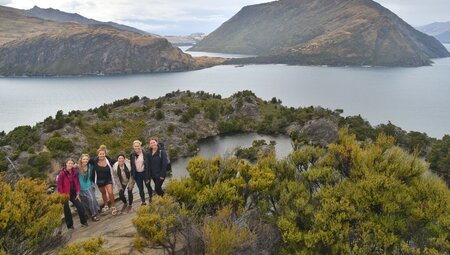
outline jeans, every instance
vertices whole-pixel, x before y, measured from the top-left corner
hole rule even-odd
[[[70,197],[70,201],[73,203],[76,208],[80,219],[80,223],[82,224],[86,224],[87,223],[87,219],[85,213],[84,208],[81,202],[82,201],[80,201],[76,199],[76,195],[71,195]],[[74,227],[73,226],[73,220],[71,211],[69,205],[69,201],[65,201],[67,202],[64,202],[64,211],[65,221],[68,228]]]
[[[119,192],[119,196],[121,200],[126,206],[127,202],[124,192],[127,186],[122,184],[121,183],[122,188]],[[131,205],[132,205],[133,201],[133,194],[132,190],[128,189],[127,188],[128,192],[128,201],[129,199],[128,204]]]
[[[150,184],[150,180],[145,180],[145,173],[143,172],[136,172],[135,176],[135,180],[138,187],[141,200],[142,204],[143,203],[145,202],[144,183],[147,188],[150,200],[152,196],[152,189]]]
[[[162,180],[159,178],[152,178],[154,182],[155,186],[155,190],[156,192],[159,196],[163,196],[164,194],[164,192],[162,188],[162,183],[163,185],[164,180]]]

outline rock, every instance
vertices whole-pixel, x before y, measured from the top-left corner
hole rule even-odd
[[[338,125],[334,122],[327,119],[320,119],[314,120],[307,122],[304,127],[300,131],[300,136],[305,137],[308,141],[309,144],[318,145],[325,147],[329,144],[337,142],[339,138],[338,133]]]

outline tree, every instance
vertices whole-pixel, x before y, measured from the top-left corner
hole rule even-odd
[[[135,247],[141,251],[146,247],[150,246],[153,248],[162,248],[170,254],[175,254],[178,237],[180,235],[182,223],[180,221],[179,217],[182,213],[181,209],[170,196],[166,195],[162,197],[156,197],[149,206],[142,206],[137,213],[137,217],[133,219],[133,223],[137,230],[138,236],[135,241]]]
[[[60,241],[55,233],[56,228],[61,224],[60,218],[63,211],[63,198],[57,194],[46,195],[46,184],[35,180],[25,179],[19,180],[14,186],[0,179],[0,251],[7,254],[32,254],[44,249],[46,245]]]

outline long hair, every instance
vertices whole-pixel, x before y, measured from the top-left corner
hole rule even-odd
[[[87,173],[88,167],[83,165],[82,163],[82,159],[85,157],[90,158],[88,154],[82,154],[79,159],[79,169],[82,175],[82,176],[86,177],[87,175]]]

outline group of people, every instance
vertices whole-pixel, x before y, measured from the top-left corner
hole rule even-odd
[[[108,157],[106,146],[101,145],[95,158],[90,158],[88,154],[82,154],[77,164],[73,159],[68,159],[65,163],[57,178],[57,188],[58,192],[68,196],[69,200],[64,203],[64,213],[66,225],[69,229],[73,229],[73,221],[69,203],[70,200],[76,208],[82,226],[87,226],[88,213],[93,221],[99,221],[99,213],[105,213],[111,211],[111,215],[117,215],[118,212],[115,206],[114,191],[114,187],[118,190],[120,200],[124,203],[121,212],[129,212],[132,210],[134,185],[137,184],[141,201],[141,205],[146,205],[144,185],[148,191],[149,203],[151,203],[153,191],[151,185],[151,179],[154,182],[155,190],[158,195],[163,196],[164,192],[162,186],[165,179],[169,161],[165,150],[158,145],[158,138],[152,137],[149,141],[150,150],[147,153],[142,147],[142,142],[138,140],[133,142],[133,151],[128,159],[124,153],[120,153],[114,158]],[[97,186],[102,196],[103,204],[100,208],[95,195],[95,188]],[[128,201],[125,195],[127,190]]]

